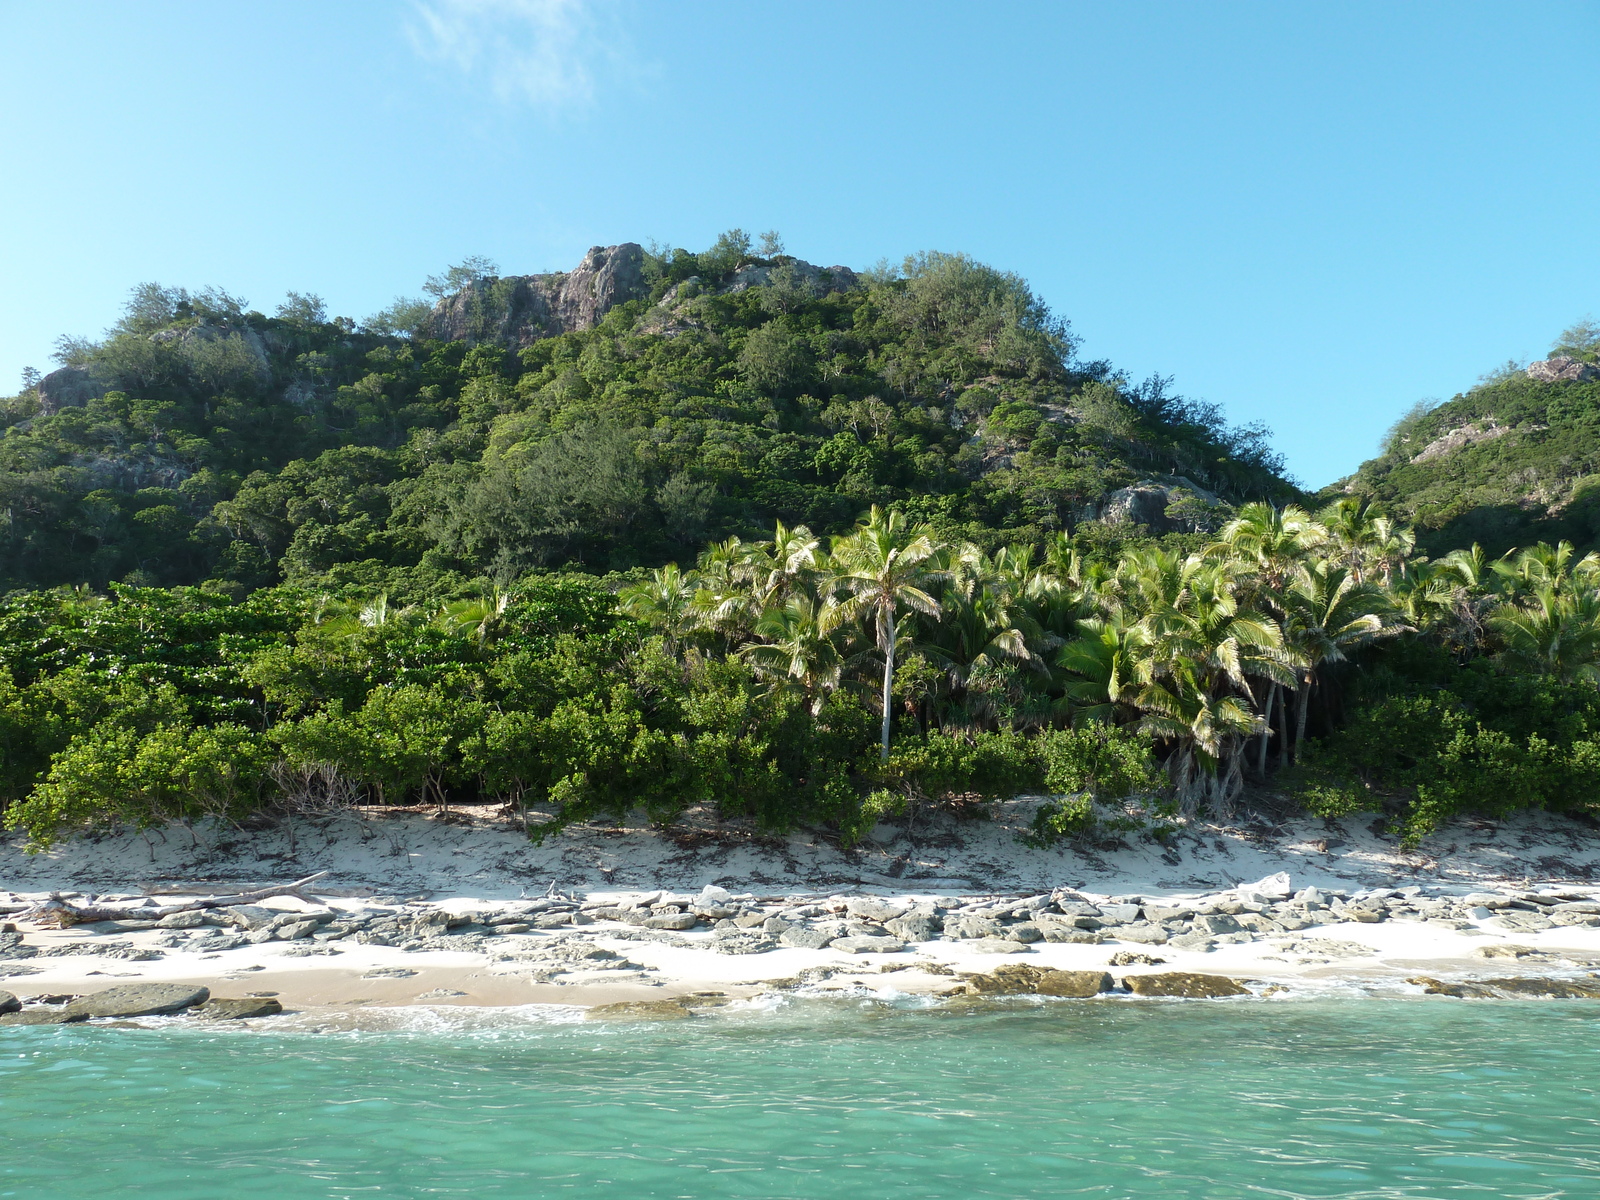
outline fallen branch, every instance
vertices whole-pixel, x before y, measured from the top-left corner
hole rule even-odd
[[[280,896],[289,896],[304,900],[313,900],[302,889],[328,874],[325,870],[289,884],[276,885],[232,895],[208,897],[172,905],[128,904],[75,904],[56,893],[18,914],[18,918],[39,923],[54,923],[60,927],[104,921],[133,920],[156,920],[176,913],[249,904]]]

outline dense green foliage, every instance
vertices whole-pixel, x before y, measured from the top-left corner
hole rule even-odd
[[[1018,279],[955,256],[927,255],[833,293],[781,257],[757,287],[727,287],[750,247],[731,234],[706,253],[650,256],[651,298],[617,306],[594,329],[538,341],[515,354],[492,340],[434,343],[418,334],[428,310],[402,304],[359,328],[299,296],[268,319],[224,295],[144,287],[103,343],[64,343],[61,356],[105,395],[45,413],[36,386],[6,404],[0,570],[15,589],[0,601],[0,803],[36,845],[96,825],[325,812],[349,805],[497,800],[527,815],[534,834],[637,810],[662,823],[698,806],[766,830],[828,826],[845,846],[914,804],[981,812],[987,800],[1046,789],[1033,841],[1152,828],[1186,813],[1230,814],[1249,783],[1286,785],[1318,813],[1384,812],[1414,841],[1458,813],[1500,814],[1525,805],[1589,812],[1600,776],[1600,559],[1561,542],[1494,558],[1480,548],[1425,558],[1412,527],[1347,494],[1313,515],[1296,505],[1260,430],[1228,430],[1215,410],[1076,360],[1071,336]],[[1442,537],[1486,506],[1448,470],[1545,446],[1580,497],[1598,385],[1506,378],[1398,427],[1386,456],[1355,479]],[[1154,477],[1177,487],[1163,540],[1091,519],[1113,489]],[[1461,413],[1517,430],[1413,462]],[[464,286],[491,308],[500,283],[472,261],[429,283],[436,296]]]
[[[1337,488],[1377,501],[1393,514],[1416,525],[1420,544],[1435,554],[1479,542],[1492,554],[1538,541],[1570,540],[1582,551],[1600,546],[1600,381],[1537,382],[1512,365],[1466,393],[1434,408],[1420,406],[1390,430],[1381,453]],[[1551,353],[1592,363],[1600,358],[1600,328],[1582,322],[1561,335]]]
[[[1291,494],[1261,429],[1229,430],[1215,407],[1169,395],[1160,379],[1133,387],[1103,363],[1076,362],[1071,334],[1016,277],[953,255],[923,255],[844,292],[826,292],[787,259],[750,259],[748,239],[726,235],[711,251],[647,256],[651,298],[617,306],[595,328],[539,341],[516,353],[493,341],[443,343],[401,333],[426,311],[403,305],[362,325],[328,318],[317,298],[296,296],[268,318],[223,293],[142,286],[104,341],[62,340],[61,358],[106,395],[47,414],[34,387],[0,405],[7,431],[0,441],[0,586],[202,584],[235,595],[278,582],[333,588],[353,583],[409,601],[458,595],[462,580],[486,574],[506,584],[530,569],[574,565],[597,571],[661,564],[718,537],[758,535],[776,520],[839,531],[872,504],[897,504],[946,533],[989,546],[1077,529],[1113,489],[1151,476],[1180,475],[1231,500]],[[475,261],[429,283],[437,296],[478,280],[485,305],[495,303],[489,264]],[[749,261],[771,266],[770,283],[730,291],[725,281]]]

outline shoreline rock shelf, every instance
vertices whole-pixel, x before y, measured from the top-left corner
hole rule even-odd
[[[57,990],[83,990],[83,974],[138,974],[233,979],[250,970],[313,971],[305,979],[403,980],[427,971],[447,973],[388,1003],[468,997],[454,986],[476,971],[504,998],[513,983],[631,991],[699,980],[759,985],[737,958],[787,953],[803,989],[830,974],[853,976],[856,989],[956,994],[932,976],[957,974],[967,997],[1016,995],[1204,998],[1252,994],[1240,977],[1329,974],[1345,962],[1369,980],[1381,969],[1393,985],[1422,958],[1496,960],[1520,966],[1600,967],[1600,889],[1294,888],[1287,873],[1209,893],[1101,894],[1066,887],[1032,894],[738,894],[712,884],[696,892],[561,894],[512,901],[320,898],[301,880],[287,896],[264,889],[231,897],[247,903],[55,894],[48,908],[35,896],[0,895],[23,926],[0,925],[0,981],[54,970]],[[1559,981],[1567,990],[1495,979],[1454,983],[1461,964],[1445,960],[1434,976],[1411,976],[1443,996],[1594,995],[1588,981]],[[254,1019],[282,1011],[275,1003],[205,998],[176,1008],[209,1019]],[[62,1023],[81,1019],[71,1005],[33,1005],[0,1014],[2,1024]],[[59,929],[29,927],[29,914],[52,911],[115,916]],[[1155,967],[1180,956],[1165,972],[1111,974],[1104,966]],[[1568,928],[1567,948],[1522,944]],[[731,960],[690,965],[683,949]],[[1228,975],[1194,969],[1212,953]],[[888,989],[871,978],[892,971],[897,983]],[[1393,926],[1393,932],[1356,934],[1357,928]],[[346,974],[326,974],[348,953]],[[147,970],[118,967],[169,959]],[[993,969],[973,959],[1001,959]]]

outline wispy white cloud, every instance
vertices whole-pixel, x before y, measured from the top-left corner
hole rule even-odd
[[[487,84],[497,98],[507,103],[527,103],[547,111],[584,108],[595,99],[597,76],[622,64],[625,53],[611,22],[602,23],[591,0],[413,0],[414,16],[406,28],[416,52],[430,60],[446,63]]]

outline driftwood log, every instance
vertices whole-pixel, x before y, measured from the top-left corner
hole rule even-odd
[[[77,924],[123,920],[156,920],[176,913],[249,904],[280,896],[290,896],[305,900],[314,899],[302,890],[329,872],[323,871],[288,884],[275,885],[231,895],[213,896],[170,905],[134,904],[77,904],[56,893],[17,914],[18,919],[44,924],[54,923],[62,928]]]

